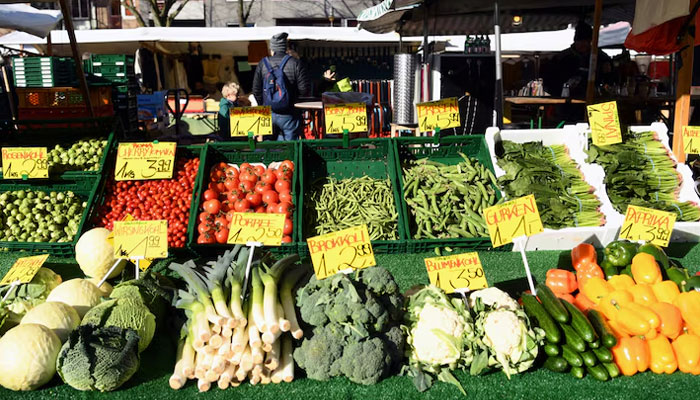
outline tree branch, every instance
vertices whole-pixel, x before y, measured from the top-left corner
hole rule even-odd
[[[169,27],[185,6],[189,1],[190,0],[181,0],[181,2],[177,9],[171,14],[168,15],[166,25],[167,26]]]
[[[143,27],[144,27],[148,26],[144,19],[139,10],[136,9],[131,1],[127,0],[121,0],[121,4],[134,15],[137,20],[138,24]]]
[[[247,24],[247,21],[250,15],[252,7],[255,2],[255,0],[251,0],[248,6],[245,14],[245,18],[244,18]],[[244,0],[240,0],[238,1],[242,1]],[[243,26],[245,26],[244,24]]]

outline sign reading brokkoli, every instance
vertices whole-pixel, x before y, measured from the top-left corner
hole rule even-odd
[[[163,258],[167,257],[168,250],[167,235],[167,220],[155,220],[153,221],[118,221],[114,222],[114,257],[122,259],[153,258]]]
[[[115,169],[115,181],[133,180],[168,179],[172,178],[173,173],[176,148],[176,142],[159,142],[157,143],[147,142],[141,143],[120,143],[118,147],[118,151]]]
[[[484,216],[493,246],[498,247],[512,242],[514,238],[525,235],[530,236],[542,232],[543,228],[534,195],[529,195],[484,209]]]
[[[377,265],[366,225],[362,225],[306,239],[317,279],[324,279],[341,271],[361,269]]]

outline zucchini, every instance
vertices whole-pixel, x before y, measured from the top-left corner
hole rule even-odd
[[[521,298],[525,312],[530,318],[535,319],[540,328],[544,330],[547,341],[554,343],[559,343],[561,340],[561,332],[556,323],[551,317],[550,315],[540,303],[535,296],[528,294],[523,294]]]
[[[602,363],[611,363],[613,360],[613,356],[611,352],[608,348],[604,347],[596,349],[592,350],[598,360]]]
[[[596,330],[601,340],[602,345],[608,349],[614,347],[617,343],[617,339],[605,318],[600,312],[594,309],[590,309],[588,312],[588,317],[595,330]]]
[[[537,296],[540,300],[544,308],[551,316],[555,320],[561,323],[568,323],[570,318],[569,314],[559,298],[545,285],[540,283],[536,286]]]
[[[562,357],[573,367],[583,367],[583,360],[578,352],[577,352],[568,345],[562,345]]]
[[[582,359],[584,363],[587,367],[591,367],[595,366],[598,362],[598,360],[593,352],[589,350],[584,352],[580,354]]]
[[[570,375],[576,378],[581,379],[583,378],[585,374],[584,369],[583,367],[572,367],[570,371]]]
[[[620,371],[616,364],[612,362],[607,362],[602,364],[606,369],[610,378],[615,378],[619,376],[620,375]]]
[[[547,355],[551,357],[558,356],[560,353],[560,349],[559,345],[552,343],[546,343],[544,346],[544,350]]]
[[[582,338],[584,340],[589,343],[594,342],[598,337],[591,323],[585,315],[576,307],[567,301],[565,300],[560,300],[567,310],[571,316],[571,325]]]
[[[566,360],[561,357],[555,356],[551,356],[546,359],[544,363],[544,367],[554,372],[561,373],[566,372],[569,366]]]
[[[580,353],[586,351],[586,343],[581,337],[574,329],[574,328],[567,324],[563,324],[565,325],[561,325],[565,338],[565,343],[571,347],[571,348]]]
[[[600,381],[606,381],[610,378],[609,377],[607,370],[602,364],[597,364],[599,365],[591,366],[587,366],[586,369],[588,373],[596,379]]]
[[[588,346],[592,349],[596,349],[601,347],[600,339],[596,339],[596,340],[588,344]]]

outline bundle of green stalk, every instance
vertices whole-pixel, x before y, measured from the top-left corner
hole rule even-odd
[[[299,340],[304,336],[298,324],[292,291],[296,281],[304,275],[307,271],[292,266],[300,259],[297,255],[290,255],[268,266],[269,256],[253,259],[250,272],[250,293],[243,299],[245,272],[250,249],[237,245],[233,250],[227,251],[214,262],[199,269],[192,260],[182,264],[172,263],[169,268],[179,274],[187,284],[188,290],[179,290],[176,307],[184,310],[188,319],[183,327],[176,365],[169,381],[173,389],[181,389],[188,379],[196,379],[199,391],[208,391],[214,383],[221,389],[238,386],[247,378],[252,385],[259,384],[290,382],[294,379],[294,368],[292,338]]]
[[[404,183],[404,197],[414,218],[416,228],[414,234],[415,239],[431,238],[429,239],[489,237],[482,210],[497,203],[495,188],[496,180],[494,174],[475,159],[471,159],[460,153],[463,161],[455,165],[447,165],[426,159],[414,160],[409,167],[403,169]]]
[[[627,206],[631,204],[676,213],[679,221],[697,221],[700,217],[700,210],[697,204],[688,201],[682,202],[678,200],[682,179],[676,170],[676,165],[661,142],[655,132],[625,132],[623,136],[623,142],[602,147],[591,144],[588,153],[588,162],[600,164],[605,171],[605,181],[607,194],[614,208],[622,214],[626,213]]]
[[[371,240],[398,240],[398,216],[390,179],[374,179],[367,176],[359,178],[351,178],[339,180],[332,178],[323,181],[312,189],[306,203],[308,212],[313,216],[311,222],[316,235],[321,235],[360,225],[367,225],[369,235]]]
[[[600,226],[605,223],[605,218],[600,210],[601,202],[594,193],[594,188],[587,183],[577,165],[571,158],[565,145],[544,146],[541,142],[516,143],[509,141],[503,141],[504,153],[497,163],[506,173],[498,179],[499,184],[504,190],[509,200],[533,194],[537,204],[543,226],[552,229],[559,229],[569,227]]]

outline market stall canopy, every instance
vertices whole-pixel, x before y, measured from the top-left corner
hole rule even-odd
[[[680,50],[684,45],[679,39],[683,30],[687,29],[691,18],[695,18],[695,25],[700,27],[700,16],[697,12],[697,5],[694,10],[696,15],[691,15],[690,0],[665,0],[662,7],[658,7],[658,0],[637,0],[633,28],[626,40],[625,47],[650,54],[661,55],[673,53]],[[695,35],[695,45],[700,45],[700,35]]]
[[[40,10],[25,4],[0,4],[0,28],[12,29],[28,33],[36,37],[44,38],[59,24],[62,19],[62,14],[60,10]],[[7,3],[6,0],[1,3]]]

